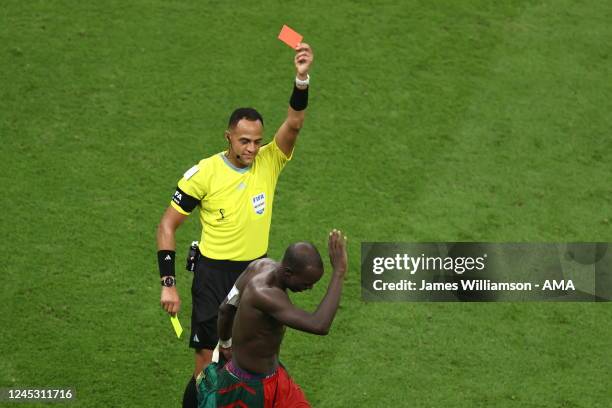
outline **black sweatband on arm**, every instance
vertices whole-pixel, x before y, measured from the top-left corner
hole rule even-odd
[[[308,87],[305,89],[299,89],[294,83],[294,87],[289,103],[292,109],[296,111],[300,111],[306,109],[308,102]]]
[[[157,253],[159,270],[160,274],[160,277],[169,276],[175,276],[175,251],[167,250],[159,250]]]

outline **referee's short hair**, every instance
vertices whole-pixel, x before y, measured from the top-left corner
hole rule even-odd
[[[233,129],[238,123],[241,119],[246,119],[250,121],[255,121],[259,120],[263,127],[264,123],[263,116],[253,108],[246,107],[248,108],[239,108],[234,111],[231,115],[229,119],[228,125],[228,129]]]

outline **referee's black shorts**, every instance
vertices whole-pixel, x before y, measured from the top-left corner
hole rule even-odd
[[[192,295],[192,306],[190,347],[196,349],[214,349],[218,341],[217,330],[217,321],[218,307],[228,294],[238,277],[252,261],[232,261],[211,259],[200,255],[194,274],[191,291]]]

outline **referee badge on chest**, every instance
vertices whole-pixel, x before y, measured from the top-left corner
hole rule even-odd
[[[256,214],[261,215],[264,213],[265,207],[265,197],[266,199],[265,193],[262,192],[252,197],[252,202],[253,208]]]

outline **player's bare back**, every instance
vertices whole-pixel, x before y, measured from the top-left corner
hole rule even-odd
[[[289,301],[288,296],[285,291],[273,285],[274,276],[272,272],[278,267],[279,263],[270,259],[261,259],[252,264],[249,272],[244,276],[244,280],[236,284],[242,286],[240,303],[232,329],[234,342],[233,355],[241,368],[260,373],[269,373],[274,371],[278,365],[278,354],[286,327],[270,316],[264,313],[256,307],[257,303],[262,301],[261,297],[270,298],[282,297]]]

